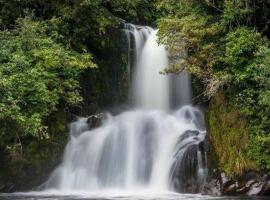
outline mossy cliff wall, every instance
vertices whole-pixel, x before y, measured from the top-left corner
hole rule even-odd
[[[253,139],[247,119],[243,117],[238,109],[230,104],[228,99],[224,93],[218,92],[210,101],[207,113],[206,114],[206,122],[211,145],[208,158],[208,163],[209,177],[202,190],[202,194],[213,195],[247,195],[251,196],[256,195],[261,195],[265,196],[270,195],[270,177],[267,171],[262,170],[254,158],[252,147]]]
[[[251,161],[248,155],[249,137],[248,131],[247,124],[246,120],[241,116],[238,110],[229,105],[228,101],[223,93],[219,93],[211,99],[208,112],[206,114],[206,121],[210,138],[212,144],[212,148],[211,157],[213,161],[215,167],[224,172],[230,176],[241,176],[244,172],[252,169],[256,169],[255,162]]]

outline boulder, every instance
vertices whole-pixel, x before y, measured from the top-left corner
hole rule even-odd
[[[92,115],[88,117],[87,122],[90,128],[95,128],[101,125],[102,121],[104,118],[104,114],[102,113],[97,113],[99,114]]]
[[[262,192],[263,186],[264,184],[261,182],[257,182],[253,184],[252,183],[251,188],[250,186],[248,193],[247,191],[247,195],[251,196],[258,195]]]

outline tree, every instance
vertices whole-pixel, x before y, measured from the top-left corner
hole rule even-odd
[[[0,41],[1,45],[0,50],[0,119],[1,123],[0,134],[1,147],[6,145],[14,139],[17,143],[21,138],[29,136],[41,139],[48,136],[47,127],[43,124],[47,117],[58,108],[78,103],[82,100],[79,93],[79,84],[78,80],[80,73],[85,69],[97,66],[92,62],[92,56],[87,52],[80,54],[69,49],[60,44],[55,42],[55,39],[61,37],[52,29],[54,21],[35,21],[27,17],[28,18],[19,19],[15,30],[4,30],[0,32]]]

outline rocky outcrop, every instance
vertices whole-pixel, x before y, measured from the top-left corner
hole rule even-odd
[[[175,190],[181,193],[200,193],[202,189],[203,183],[205,182],[207,167],[207,157],[206,155],[210,148],[209,138],[207,136],[204,140],[189,146],[180,158],[176,156],[176,161],[172,168],[175,169],[172,174],[172,185]],[[191,137],[192,137],[198,140],[197,136],[200,134],[199,131],[193,130],[188,130],[179,138],[179,142]]]
[[[266,196],[270,195],[270,176],[266,175],[261,176],[261,175],[255,172],[251,171],[246,173],[241,177],[237,179],[233,179],[225,175],[225,173],[221,173],[218,177],[213,178],[208,181],[203,188],[202,193],[202,194],[209,195],[237,195],[258,196]]]
[[[102,121],[105,117],[106,116],[102,113],[97,113],[99,114],[92,115],[88,117],[87,122],[90,128],[95,128],[101,125]]]

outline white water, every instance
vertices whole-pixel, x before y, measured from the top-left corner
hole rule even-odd
[[[123,193],[149,191],[154,194],[173,190],[175,176],[179,177],[178,186],[184,185],[183,180],[185,170],[191,168],[187,163],[192,162],[197,163],[194,177],[199,177],[203,168],[202,160],[198,145],[205,138],[205,131],[203,127],[203,116],[199,110],[187,105],[191,103],[190,83],[187,74],[183,74],[178,81],[173,82],[182,84],[182,86],[172,87],[172,81],[169,76],[159,74],[169,63],[167,53],[163,45],[157,45],[157,31],[149,27],[127,25],[126,32],[129,42],[129,53],[133,49],[133,55],[129,54],[135,60],[130,60],[129,70],[133,71],[131,93],[132,104],[134,109],[124,112],[116,116],[108,115],[100,127],[91,130],[87,130],[87,118],[82,118],[71,124],[70,140],[66,147],[62,163],[52,174],[45,184],[47,190],[52,189],[58,191],[83,191],[100,193],[106,191],[119,191]],[[186,105],[175,111],[170,111],[172,98],[170,94],[177,95],[178,105]],[[195,157],[191,157],[189,153],[190,147],[197,152]],[[179,88],[184,90],[176,91],[171,91]]]
[[[140,39],[136,44],[137,59],[136,66],[134,72],[135,74],[133,82],[132,98],[133,98],[135,106],[140,108],[151,109],[155,109],[168,110],[170,105],[169,77],[159,74],[163,69],[168,66],[168,58],[167,53],[164,46],[158,45],[156,41],[157,39],[156,30],[152,30],[148,28],[144,31],[134,31],[135,37],[139,37],[135,35],[146,34],[146,39],[144,44],[142,47]]]

